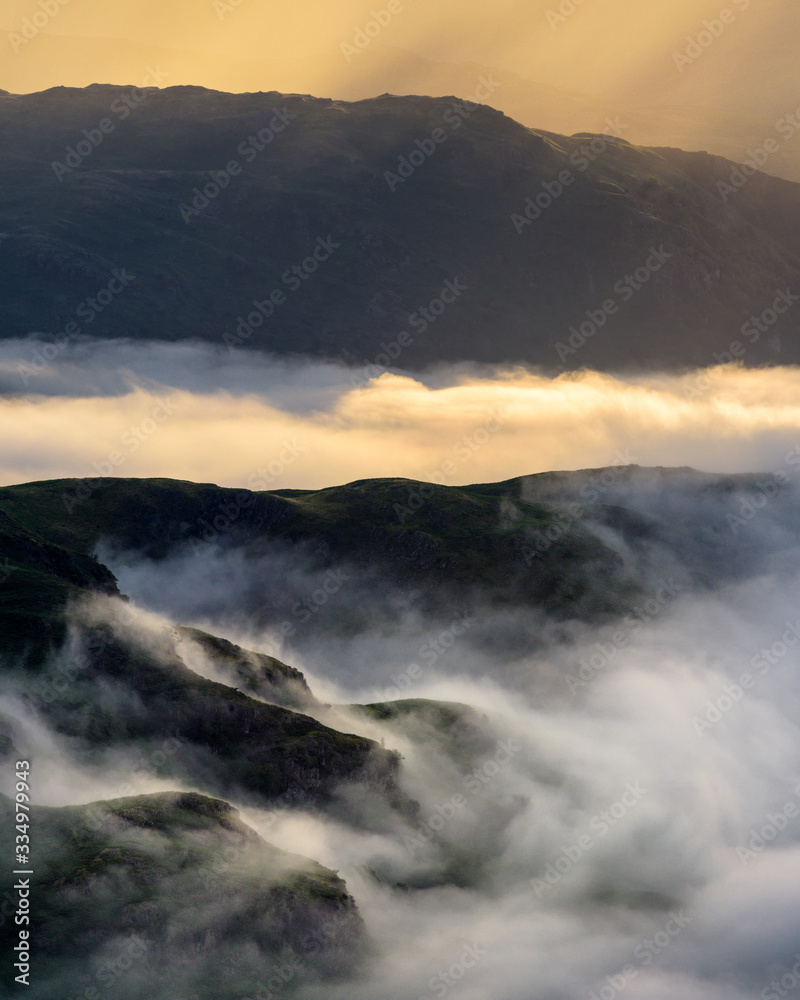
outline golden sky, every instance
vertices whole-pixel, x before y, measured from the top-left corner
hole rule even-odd
[[[192,84],[236,92],[276,90],[355,100],[386,93],[473,96],[483,73],[492,71],[497,85],[489,102],[528,126],[561,132],[606,131],[606,117],[623,113],[626,139],[638,143],[705,149],[738,159],[772,132],[779,116],[798,111],[797,40],[800,36],[800,2],[792,0],[712,0],[494,0],[390,0],[339,0],[296,0],[291,5],[257,0],[119,0],[104,5],[80,0],[4,0],[0,21],[7,49],[0,65],[0,88],[23,94],[59,85],[85,86],[95,82],[141,85],[154,67],[164,74],[163,86]],[[772,165],[774,172],[800,181],[800,149],[791,149]]]
[[[309,366],[308,393],[301,412],[267,393],[245,395],[138,385],[123,395],[0,398],[0,485],[73,476],[167,477],[258,489],[317,488],[370,477],[398,476],[450,485],[493,481],[556,469],[598,468],[614,464],[685,466],[718,472],[765,471],[800,475],[800,410],[797,369],[749,370],[725,367],[677,376],[653,376],[626,380],[591,372],[551,379],[518,369],[476,377],[451,374],[432,387],[413,377],[386,373],[355,389],[345,382],[336,397],[312,390],[316,380]]]
[[[21,93],[60,83],[81,86],[93,82],[134,83],[152,58],[161,59],[176,83],[193,83],[233,90],[294,88],[324,96],[338,96],[357,85],[403,93],[424,71],[413,57],[443,64],[477,63],[561,89],[575,90],[594,98],[643,102],[684,92],[687,73],[699,104],[724,94],[751,104],[770,89],[786,68],[782,61],[795,55],[798,4],[793,0],[729,0],[730,19],[702,56],[681,71],[673,56],[704,29],[704,21],[719,22],[722,0],[494,0],[392,0],[394,13],[387,11],[388,0],[339,0],[296,0],[291,5],[257,0],[118,0],[113,4],[92,4],[84,0],[5,0],[0,25],[10,34],[0,76],[0,87]],[[373,39],[355,56],[344,49],[374,18],[373,11],[385,11]],[[13,40],[27,19],[32,19],[37,33],[21,45]],[[400,62],[370,58],[386,47],[403,50]],[[751,85],[759,72],[758,88]]]
[[[800,115],[797,61],[800,15],[799,0],[682,0],[441,0],[390,0],[297,0],[292,5],[255,0],[120,0],[102,5],[80,0],[5,0],[0,18],[7,48],[0,66],[0,87],[21,94],[57,85],[142,84],[156,68],[166,85],[193,84],[232,91],[276,89],[352,100],[389,92],[473,96],[482,78],[494,82],[490,103],[529,125],[560,131],[605,131],[604,116],[623,114],[629,140],[710,149],[732,157],[772,133],[780,115]],[[283,454],[288,440],[301,444],[282,483],[309,488],[381,474],[432,480],[451,461],[446,482],[489,481],[548,469],[607,466],[620,452],[639,464],[686,464],[723,471],[768,468],[800,440],[795,372],[777,369],[770,373],[727,371],[716,376],[699,396],[688,398],[681,378],[633,383],[593,374],[553,381],[518,372],[431,388],[412,378],[390,375],[322,402],[314,413],[295,413],[266,395],[240,396],[169,388],[176,410],[134,449],[122,439],[150,416],[164,394],[140,387],[123,396],[0,399],[0,484],[63,476],[88,476],[115,451],[124,459],[112,474],[213,480],[226,485],[245,485],[260,466]],[[458,459],[456,445],[488,425],[499,410],[505,415],[483,446]],[[800,180],[800,128],[778,169]]]

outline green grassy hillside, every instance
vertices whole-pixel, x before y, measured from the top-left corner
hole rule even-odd
[[[291,962],[291,972],[280,985],[290,995],[319,972],[340,972],[353,962],[363,947],[362,921],[342,879],[313,861],[288,855],[262,840],[228,803],[194,794],[164,793],[60,808],[32,807],[29,821],[35,837],[35,867],[30,882],[33,918],[30,929],[37,999],[48,1000],[76,995],[80,988],[131,1000],[155,995],[241,998],[265,983],[282,963]],[[0,840],[6,857],[13,856],[14,814],[9,799],[0,796]],[[5,955],[18,940],[19,928],[4,917],[0,935]],[[3,872],[2,891],[12,894],[15,877]],[[22,987],[2,995],[22,995]],[[4,991],[10,979],[3,969]]]

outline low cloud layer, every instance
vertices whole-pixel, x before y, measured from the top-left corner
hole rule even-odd
[[[398,746],[404,756],[404,786],[422,805],[417,821],[379,833],[355,832],[340,820],[294,812],[252,813],[247,820],[273,842],[313,856],[342,871],[380,948],[367,980],[303,996],[385,998],[457,995],[476,1000],[525,1000],[529,997],[738,1000],[772,996],[769,983],[793,976],[800,881],[800,754],[796,679],[798,640],[783,646],[788,621],[799,626],[793,594],[769,576],[707,596],[681,599],[609,657],[592,660],[609,635],[591,629],[530,659],[529,668],[559,679],[563,689],[539,687],[527,698],[496,680],[496,664],[485,660],[483,680],[432,669],[409,693],[472,706],[488,744],[462,774],[431,727],[427,740],[338,711],[337,724]],[[338,677],[342,695],[358,699],[368,693],[345,668]],[[466,875],[467,885],[437,885],[435,875],[449,863]],[[466,637],[455,651],[466,660],[479,656]],[[569,675],[582,678],[577,689],[567,682]],[[580,674],[582,662],[599,664]],[[384,646],[375,636],[375,659]]]
[[[461,365],[423,374],[387,372],[372,366],[352,370],[330,363],[277,359],[257,353],[220,351],[206,345],[81,342],[60,350],[28,340],[3,342],[0,353],[0,483],[102,475],[179,478],[235,486],[316,488],[367,477],[396,476],[454,484],[496,480],[553,469],[595,468],[615,463],[693,467],[716,472],[771,471],[785,467],[787,454],[800,445],[800,370],[790,367],[752,370],[725,366],[678,375],[616,376],[586,372],[552,378],[519,368],[492,371]]]

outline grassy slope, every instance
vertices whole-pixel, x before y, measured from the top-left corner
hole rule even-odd
[[[310,802],[324,799],[339,780],[363,781],[375,789],[392,789],[396,758],[370,741],[329,729],[308,716],[254,699],[230,685],[207,680],[186,667],[169,641],[157,650],[131,635],[115,635],[105,626],[81,626],[85,648],[67,682],[42,670],[50,652],[61,645],[66,635],[65,607],[93,593],[116,593],[114,577],[88,554],[94,539],[120,528],[132,544],[142,527],[142,495],[123,481],[109,481],[108,495],[100,488],[77,512],[67,513],[58,484],[45,484],[45,491],[11,489],[16,502],[0,505],[0,561],[7,558],[7,577],[0,587],[0,647],[11,684],[22,676],[14,667],[27,668],[26,695],[56,730],[77,740],[76,749],[88,755],[111,745],[134,750],[169,735],[181,742],[181,753],[170,758],[165,773],[215,792],[234,790],[256,800],[269,800],[302,788]],[[263,695],[270,685],[290,703],[310,694],[300,673],[274,659],[257,657],[212,636],[199,633],[192,637],[219,659],[219,669],[245,670],[237,681]],[[182,526],[182,503],[208,492],[219,503],[217,488],[159,482],[143,484],[149,511],[172,529]],[[100,512],[99,501],[104,498],[112,502]],[[144,521],[149,538],[154,522]]]
[[[342,880],[317,863],[285,854],[262,840],[227,803],[194,794],[164,793],[61,808],[32,807],[35,854],[33,939],[38,997],[57,997],[83,980],[100,989],[114,985],[114,997],[137,997],[172,986],[178,991],[192,987],[195,996],[240,997],[290,948],[305,959],[306,971],[353,959],[361,936],[361,920]],[[8,857],[15,832],[9,800],[0,796],[1,842]],[[8,921],[0,931],[4,947],[16,939],[16,928]],[[307,942],[332,926],[334,930],[310,953]],[[130,960],[113,967],[115,955]],[[10,876],[3,875],[4,890],[10,888]]]
[[[607,572],[608,608],[612,610],[636,582],[625,577],[617,555],[591,529],[595,521],[613,528],[632,542],[650,540],[722,550],[731,549],[725,512],[734,512],[738,491],[758,491],[758,476],[723,476],[690,471],[632,467],[527,476],[498,483],[448,487],[397,479],[365,480],[314,491],[293,490],[255,493],[172,480],[99,479],[86,489],[87,498],[70,513],[63,502],[81,488],[81,480],[50,481],[0,488],[0,509],[26,531],[85,559],[101,540],[113,540],[120,546],[159,560],[180,545],[202,545],[207,526],[222,514],[227,522],[212,538],[216,543],[257,546],[273,540],[306,544],[321,564],[344,560],[373,569],[397,581],[480,588],[485,597],[539,603],[569,611],[593,572],[599,568]],[[686,538],[665,532],[679,515]],[[549,528],[553,540],[546,547],[535,548]],[[701,507],[690,517],[695,499]],[[705,515],[712,504],[714,520]],[[747,547],[746,536],[736,546]]]
[[[267,493],[249,494],[208,485],[162,480],[100,479],[87,500],[69,514],[62,499],[75,493],[77,482],[52,481],[0,489],[0,506],[33,530],[48,531],[55,542],[89,553],[98,540],[112,538],[125,547],[159,558],[177,544],[203,540],[204,526],[229,505],[247,499],[220,540],[258,543],[270,539],[312,543],[332,561],[338,559],[376,568],[395,580],[434,586],[443,582],[458,588],[481,588],[488,597],[541,603],[555,610],[574,609],[588,593],[590,572],[599,565],[612,569],[617,558],[577,523],[541,558],[531,559],[530,533],[553,523],[557,515],[551,505],[522,499],[521,479],[502,484],[468,487],[432,486],[419,506],[418,491],[429,487],[407,480],[369,480],[289,497]],[[628,583],[619,581],[620,592],[595,592],[592,599],[594,610],[617,610]]]

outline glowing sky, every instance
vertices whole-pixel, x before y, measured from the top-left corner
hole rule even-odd
[[[800,114],[796,67],[800,4],[792,0],[674,0],[479,0],[360,0],[279,4],[256,0],[126,0],[100,5],[81,0],[6,0],[0,19],[7,51],[0,65],[0,87],[16,93],[99,82],[140,84],[157,68],[166,85],[193,84],[228,90],[278,90],[354,99],[387,92],[471,95],[486,72],[494,82],[493,104],[527,124],[566,132],[606,130],[605,117],[622,113],[631,120],[625,138],[710,149],[735,158],[773,132],[777,118]],[[689,464],[721,471],[770,468],[800,435],[800,409],[795,405],[797,373],[780,369],[770,373],[727,372],[696,398],[686,399],[684,379],[624,383],[596,374],[554,383],[525,372],[470,379],[451,371],[436,388],[409,377],[387,375],[360,389],[296,380],[294,390],[314,398],[314,405],[300,413],[271,383],[242,392],[244,375],[221,392],[214,384],[153,386],[136,379],[125,394],[60,392],[1,400],[0,482],[59,476],[91,474],[166,394],[180,403],[174,414],[126,458],[114,474],[170,476],[241,484],[295,438],[303,444],[283,485],[316,486],[379,474],[432,479],[460,440],[481,428],[498,406],[506,415],[490,442],[449,474],[448,482],[491,480],[553,468],[599,467],[628,451],[640,464]],[[800,180],[800,127],[770,170]]]
[[[390,0],[344,0],[335,4],[314,0],[280,4],[259,0],[181,0],[168,4],[142,0],[120,0],[113,4],[92,4],[84,0],[6,0],[0,15],[0,32],[6,33],[6,54],[0,62],[0,88],[24,94],[56,86],[86,86],[94,82],[139,85],[151,84],[155,68],[162,86],[193,84],[232,92],[277,90],[354,101],[385,93],[472,97],[486,70],[495,74],[491,104],[526,125],[565,134],[608,131],[608,119],[624,124],[623,136],[633,143],[707,150],[740,162],[774,132],[776,122],[787,114],[800,114],[796,67],[796,41],[800,34],[800,5],[791,0],[689,0],[495,0]],[[765,169],[774,174],[800,182],[800,139],[784,146]]]
[[[0,484],[75,476],[167,477],[262,489],[315,488],[371,477],[399,476],[451,485],[492,481],[555,469],[597,468],[614,464],[689,466],[716,472],[785,471],[789,477],[800,476],[800,373],[791,367],[757,370],[723,367],[680,375],[621,378],[589,372],[553,379],[519,369],[493,372],[446,368],[425,377],[385,373],[366,380],[361,372],[319,362],[287,363],[241,351],[224,363],[208,345],[149,345],[123,347],[105,343],[77,359],[64,358],[28,382],[29,394],[0,398]],[[14,342],[6,342],[0,362],[0,376],[9,384],[18,376]]]
[[[795,49],[800,12],[794,0],[730,0],[726,9],[720,0],[497,0],[491,6],[480,0],[392,0],[394,14],[387,9],[388,0],[344,0],[335,4],[313,0],[278,5],[260,0],[182,0],[169,4],[144,0],[121,0],[114,4],[91,4],[83,0],[5,0],[0,22],[8,37],[0,75],[0,86],[13,92],[28,92],[59,84],[82,86],[94,82],[137,83],[153,61],[160,62],[171,84],[196,84],[228,90],[291,90],[344,98],[382,93],[436,93],[438,88],[459,83],[461,92],[481,64],[505,76],[506,95],[497,102],[520,103],[519,84],[532,81],[561,93],[528,91],[531,110],[542,97],[558,101],[566,118],[583,104],[598,112],[607,103],[712,106],[740,116],[767,114],[796,108]],[[700,37],[701,53],[680,65],[676,55]],[[368,44],[357,46],[357,31],[369,31]],[[29,37],[20,40],[27,19]]]

